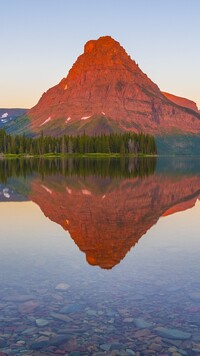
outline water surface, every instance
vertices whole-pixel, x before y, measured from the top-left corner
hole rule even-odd
[[[198,159],[183,159],[142,160],[66,161],[0,161],[0,206],[1,228],[0,249],[1,253],[0,266],[0,279],[1,283],[0,298],[0,351],[8,355],[50,355],[55,354],[72,355],[196,355],[200,354],[200,264],[199,260],[200,252],[199,230],[200,226],[200,168]]]

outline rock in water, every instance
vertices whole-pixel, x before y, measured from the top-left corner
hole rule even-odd
[[[78,304],[73,304],[69,305],[65,307],[63,307],[60,311],[61,314],[66,314],[77,313],[83,310],[84,307],[82,305]]]
[[[137,328],[140,329],[144,329],[152,327],[152,323],[146,321],[140,318],[136,319],[134,319],[134,323]]]
[[[182,331],[177,329],[173,329],[162,327],[158,327],[154,329],[156,333],[162,337],[173,339],[185,340],[190,338],[191,337],[191,333],[185,332]]]
[[[36,321],[35,321],[37,326],[39,327],[43,327],[48,325],[49,323],[47,320],[43,319],[36,319]]]
[[[55,288],[56,290],[61,291],[65,291],[69,289],[71,287],[66,283],[59,283]]]

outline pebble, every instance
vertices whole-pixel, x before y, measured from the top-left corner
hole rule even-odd
[[[65,291],[69,289],[70,287],[70,285],[66,283],[60,283],[56,285],[55,290],[61,291]]]
[[[37,341],[33,342],[30,346],[31,349],[35,350],[39,350],[45,347],[49,346],[49,340],[46,341],[44,340],[40,341]]]
[[[51,313],[50,316],[55,319],[63,321],[67,323],[71,322],[72,320],[71,318],[64,314],[56,313]]]
[[[38,327],[43,327],[48,325],[49,323],[47,320],[43,319],[36,319],[35,322]]]
[[[181,344],[181,340],[169,339],[170,338],[166,339],[164,338],[162,339],[165,343],[176,346],[177,347],[179,347]]]
[[[36,331],[37,333],[37,328],[35,327],[30,327],[32,328],[28,328],[22,331],[22,335],[27,335],[25,334],[33,335]]]
[[[188,354],[188,352],[181,349],[178,349],[180,350],[176,350],[182,355],[187,356]]]
[[[151,345],[150,343],[149,349],[155,351],[161,351],[162,347],[162,345],[161,344],[153,343]]]
[[[55,346],[59,346],[68,341],[69,340],[69,336],[67,335],[60,335],[56,336],[49,341],[49,345]]]
[[[146,337],[150,335],[152,333],[150,331],[146,329],[141,329],[143,330],[139,330],[134,333],[133,337],[137,338]]]
[[[19,305],[18,309],[21,314],[28,314],[33,312],[39,305],[40,304],[36,301],[31,300],[26,302],[25,302]]]
[[[94,310],[88,309],[90,310],[87,310],[86,314],[87,312],[87,315],[93,316],[97,316],[97,312]]]
[[[124,344],[120,343],[115,343],[111,344],[110,350],[112,351],[113,350],[121,350],[126,348],[126,346]]]
[[[135,352],[134,351],[130,349],[126,349],[126,352],[130,355],[135,356]]]
[[[135,320],[134,319],[129,317],[130,318],[126,318],[122,321],[125,323],[131,323]]]
[[[62,308],[59,312],[62,314],[70,314],[77,313],[83,310],[84,306],[83,308],[83,305],[77,304],[73,304],[66,306]]]
[[[16,344],[22,346],[20,345],[25,345],[25,341],[21,340],[19,340],[19,342],[18,340]]]
[[[171,347],[167,350],[172,353],[177,351],[177,348],[175,347]]]
[[[133,320],[135,325],[138,329],[144,329],[152,327],[152,323],[146,321],[140,318],[136,319]]]
[[[2,299],[8,302],[23,302],[27,301],[32,300],[34,299],[33,295],[25,295],[21,294],[23,295],[14,295],[10,296],[6,296]]]

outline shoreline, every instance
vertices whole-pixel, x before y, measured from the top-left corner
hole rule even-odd
[[[130,154],[110,153],[90,153],[78,154],[80,153],[72,154],[57,154],[50,153],[46,154],[39,155],[19,154],[0,154],[0,159],[23,159],[42,158],[135,158],[158,157],[158,155],[143,154]]]

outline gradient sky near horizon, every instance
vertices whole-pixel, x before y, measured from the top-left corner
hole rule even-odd
[[[49,88],[57,84],[68,72],[72,65],[83,51],[84,43],[91,39],[96,39],[101,36],[110,35],[119,42],[139,65],[142,70],[158,85],[160,89],[195,101],[200,109],[200,47],[199,43],[200,27],[200,0],[194,0],[59,0],[0,0],[1,25],[0,30],[1,55],[0,76],[0,108],[7,108],[22,107],[29,108],[35,105],[43,93]]]

